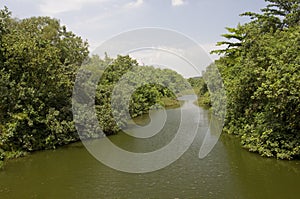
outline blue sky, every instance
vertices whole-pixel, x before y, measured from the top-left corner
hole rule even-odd
[[[206,48],[221,40],[220,34],[225,33],[225,26],[233,27],[240,23],[247,21],[247,18],[237,16],[244,11],[256,11],[265,6],[264,0],[1,0],[0,5],[3,9],[4,4],[13,12],[14,17],[23,18],[32,16],[47,15],[57,18],[71,30],[89,41],[92,50],[98,45],[111,36],[127,30],[144,27],[161,27],[175,30],[185,34],[197,41]]]
[[[184,34],[196,41],[205,51],[211,60],[216,59],[218,55],[209,55],[210,50],[218,48],[215,46],[216,42],[224,40],[220,35],[226,32],[225,27],[234,27],[239,23],[243,23],[249,20],[247,17],[240,17],[239,14],[248,11],[259,12],[266,4],[264,0],[1,0],[0,5],[2,9],[5,4],[12,12],[14,17],[23,18],[34,16],[50,16],[58,19],[70,30],[89,42],[91,53],[98,46],[111,37],[125,31],[145,27],[156,27],[174,30]]]

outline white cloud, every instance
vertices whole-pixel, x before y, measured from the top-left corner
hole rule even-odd
[[[109,1],[110,0],[58,0],[60,1],[52,0],[43,0],[39,7],[42,13],[47,15],[63,13],[64,12],[80,10],[83,6],[84,4],[91,3],[101,3]]]
[[[184,0],[172,0],[172,6],[180,6],[185,4],[187,2]]]
[[[172,46],[174,47],[162,46],[157,46],[157,48],[144,48],[138,49],[129,53],[130,56],[137,60],[139,64],[144,65],[150,65],[161,68],[168,68],[174,70],[185,77],[189,77],[200,76],[207,66],[212,63],[213,60],[219,57],[214,57],[209,55],[207,48],[212,48],[213,44],[206,44],[204,49],[201,45],[186,46],[184,47],[180,47]]]
[[[136,51],[130,53],[129,55],[138,61],[139,64],[144,65],[150,65],[155,67],[164,68],[168,68],[174,70],[185,77],[199,76],[200,75],[198,71],[193,68],[186,60],[182,59],[183,53],[181,49],[172,48],[166,47],[160,47],[157,49],[152,49]]]
[[[129,8],[133,8],[141,6],[144,2],[143,0],[137,0],[133,2],[131,2],[125,5],[125,7]]]
[[[122,6],[120,2],[116,3],[119,1],[105,0],[58,0],[60,1],[54,0],[42,0],[39,6],[40,11],[45,15],[55,15],[66,12],[75,11],[82,9],[82,7],[91,3],[96,3],[100,4],[109,3],[112,5],[122,8],[126,9],[129,8],[134,8],[139,7],[144,4],[144,0],[135,0],[128,3]]]
[[[215,54],[211,54],[209,53],[213,50],[217,50],[224,49],[224,46],[216,46],[216,44],[217,42],[213,43],[209,43],[203,44],[201,46],[203,49],[207,54],[210,58],[212,60],[216,60],[220,58],[220,55]]]

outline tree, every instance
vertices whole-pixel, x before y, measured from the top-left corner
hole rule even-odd
[[[6,30],[1,32],[1,47],[2,63],[0,71],[1,75],[0,83],[1,97],[0,115],[3,117],[0,122],[1,136],[0,147],[6,151],[30,151],[48,148],[52,148],[78,139],[73,124],[71,109],[71,98],[74,80],[76,71],[88,54],[87,45],[81,38],[66,30],[66,27],[60,25],[58,20],[47,17],[34,17],[20,20],[11,18],[6,8],[0,11],[1,15],[6,14],[5,23]]]
[[[162,98],[167,98],[176,101],[176,94],[188,87],[183,77],[176,72],[168,69],[158,69],[151,66],[139,66],[136,60],[133,59],[128,56],[119,56],[117,58],[112,60],[110,64],[106,67],[97,87],[95,102],[98,118],[101,128],[106,135],[114,134],[121,130],[120,128],[126,127],[127,121],[132,118],[148,113],[150,108],[154,106],[166,106]],[[94,72],[97,70],[91,69],[89,65],[87,69]],[[92,133],[92,137],[98,136]]]
[[[246,12],[241,16],[250,16],[252,20],[248,23],[241,25],[233,29],[228,29],[230,33],[223,36],[228,39],[237,39],[235,43],[226,41],[219,44],[227,44],[229,47],[221,51],[214,51],[225,55],[215,62],[216,63],[224,81],[227,92],[227,113],[224,131],[235,134],[240,135],[243,146],[251,151],[257,152],[264,156],[286,159],[298,158],[300,154],[299,148],[300,144],[299,123],[296,117],[299,113],[300,99],[298,96],[300,92],[299,82],[300,76],[298,69],[300,64],[299,51],[300,38],[299,33],[299,16],[300,12],[299,7],[299,0],[266,0],[270,4],[263,9],[261,14]]]

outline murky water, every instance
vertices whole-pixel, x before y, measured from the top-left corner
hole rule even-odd
[[[227,135],[222,135],[214,148],[205,159],[198,159],[199,150],[203,139],[203,133],[207,128],[209,121],[209,113],[201,109],[202,125],[191,147],[177,161],[165,168],[157,171],[143,174],[132,174],[118,171],[110,168],[97,161],[85,148],[82,143],[76,143],[56,150],[37,152],[27,157],[9,161],[6,165],[4,170],[0,171],[0,199],[28,198],[71,199],[80,198],[84,199],[103,198],[107,199],[112,198],[163,198],[236,198],[241,199],[272,198],[298,198],[300,194],[300,161],[285,161],[264,158],[241,149],[238,140]],[[167,110],[167,121],[162,132],[149,139],[136,139],[123,133],[108,138],[114,143],[120,147],[130,151],[143,152],[152,151],[169,143],[173,138],[180,120],[179,109]],[[146,116],[139,121],[149,121]]]

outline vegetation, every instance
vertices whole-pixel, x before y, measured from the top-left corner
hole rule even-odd
[[[75,107],[87,98],[95,103],[96,111],[101,129],[107,135],[114,134],[126,127],[129,118],[148,113],[150,109],[180,104],[176,98],[179,94],[191,89],[184,78],[172,70],[155,68],[150,66],[139,66],[137,61],[127,56],[119,56],[113,59],[105,55],[104,60],[96,55],[89,57],[88,44],[65,27],[60,25],[58,20],[47,17],[34,17],[22,20],[13,18],[6,7],[0,11],[0,135],[0,167],[4,159],[21,156],[32,151],[53,148],[79,140],[74,124],[72,112],[72,96],[77,72],[82,64],[84,72],[80,73],[85,81],[78,90],[81,94],[74,99]],[[257,152],[264,156],[285,159],[291,159],[300,157],[300,42],[300,11],[299,0],[265,0],[270,3],[260,14],[247,12],[241,15],[251,17],[251,22],[228,29],[229,33],[223,35],[228,41],[220,42],[219,45],[227,45],[226,49],[213,52],[224,55],[216,63],[209,66],[201,78],[192,78],[188,80],[199,96],[201,105],[212,106],[213,113],[223,117],[225,113],[224,105],[227,111],[224,131],[240,136],[242,145],[249,150]],[[87,133],[87,138],[96,138],[100,135],[92,131]],[[91,96],[93,86],[96,90],[95,97]],[[226,88],[226,95],[222,90],[223,82]],[[90,113],[82,112],[82,117]],[[100,77],[100,81],[94,81]]]
[[[211,64],[210,64],[202,74],[202,77],[198,77],[190,78],[188,80],[195,91],[198,97],[197,105],[202,106],[200,107],[208,108],[210,109],[212,114],[217,117],[220,121],[224,121],[225,116],[226,112],[226,93],[222,78],[217,66],[213,63]]]
[[[86,75],[85,82],[82,83],[83,90],[87,91],[91,90],[90,87],[95,87],[94,83],[97,83],[95,102],[96,111],[97,113],[101,128],[106,135],[115,134],[122,128],[126,128],[128,119],[136,117],[148,113],[151,108],[157,108],[169,106],[179,105],[179,103],[176,96],[182,91],[189,88],[186,80],[180,75],[174,71],[167,69],[161,69],[150,66],[139,66],[136,60],[134,60],[128,56],[119,56],[115,59],[110,59],[106,62],[107,66],[104,70],[100,70],[88,64],[83,67]],[[100,135],[92,130],[92,132],[87,132],[87,137],[99,137]],[[84,102],[79,102],[81,101],[80,97],[76,99],[76,103],[87,104]],[[87,97],[92,99],[93,93],[86,93]],[[97,81],[97,76],[101,76],[100,81]],[[85,91],[78,90],[78,94]],[[95,129],[95,127],[91,127],[91,129]],[[81,121],[85,121],[84,119],[80,120]]]
[[[198,98],[196,104],[197,104],[202,107],[207,108],[211,107],[210,94],[208,90],[207,83],[206,85],[205,81],[203,77],[192,77],[188,79],[188,81],[193,88],[195,93],[196,94]]]
[[[137,62],[128,56],[119,56],[115,59],[110,58],[105,54],[103,61],[99,56],[95,55],[88,57],[88,44],[79,37],[67,30],[65,26],[61,26],[58,20],[47,17],[34,17],[20,20],[12,18],[9,9],[5,8],[0,11],[0,90],[1,95],[0,110],[0,167],[2,164],[1,160],[20,156],[32,151],[52,148],[80,140],[74,125],[72,110],[72,97],[75,80],[78,70],[82,64],[87,73],[87,77],[93,78],[101,76],[94,99],[99,122],[103,132],[107,135],[117,133],[121,127],[126,127],[126,120],[130,117],[135,117],[147,113],[150,108],[178,104],[176,96],[180,91],[188,88],[186,81],[182,76],[175,72],[167,69],[163,70],[148,66],[139,67]],[[129,116],[122,111],[113,114],[111,103],[113,90],[119,92],[115,96],[119,106],[124,106],[123,97],[129,94]],[[80,97],[89,97],[89,90],[83,90],[83,95],[76,99],[80,102]],[[100,136],[90,131],[86,138],[92,138]],[[133,94],[127,93],[129,86],[137,88]],[[121,84],[118,89],[118,83],[121,79],[127,86]],[[83,88],[91,88],[90,85]],[[92,82],[87,80],[87,84]]]
[[[263,156],[280,158],[281,159],[291,159],[299,157],[300,153],[300,54],[300,9],[299,0],[265,0],[270,4],[262,10],[262,14],[246,12],[241,16],[250,16],[251,21],[243,25],[239,25],[235,28],[226,28],[230,33],[222,35],[229,40],[218,44],[220,45],[227,44],[227,49],[215,51],[213,52],[225,55],[215,62],[221,74],[227,91],[227,112],[225,128],[224,130],[229,133],[239,135],[241,138],[242,145],[250,151],[254,151],[259,153]]]
[[[77,140],[72,120],[72,116],[70,100],[72,95],[73,81],[75,77],[76,71],[88,54],[87,45],[81,38],[76,36],[71,32],[66,30],[66,26],[61,26],[58,20],[47,17],[35,17],[21,20],[12,18],[10,12],[6,8],[0,11],[1,25],[0,40],[1,38],[0,57],[0,91],[1,95],[0,118],[0,147],[1,159],[10,156],[23,154],[23,152],[51,148]]]

